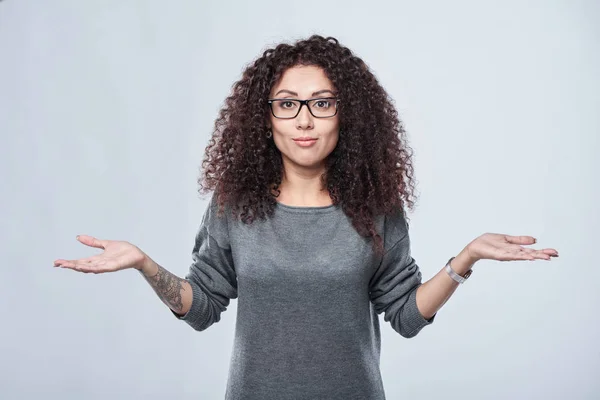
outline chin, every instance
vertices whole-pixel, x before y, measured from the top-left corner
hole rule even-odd
[[[313,159],[309,160],[303,159],[298,159],[290,158],[290,161],[294,164],[304,167],[313,167],[323,162],[325,160],[318,160]]]
[[[326,157],[320,158],[313,158],[315,157],[307,158],[295,158],[289,157],[291,158],[288,158],[292,163],[299,166],[308,168],[312,168],[320,166],[324,164]]]

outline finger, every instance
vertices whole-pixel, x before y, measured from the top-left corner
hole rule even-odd
[[[107,241],[101,240],[91,236],[87,235],[79,235],[75,238],[82,243],[89,246],[103,249],[106,247]]]
[[[535,257],[538,259],[551,260],[551,256],[547,254],[542,251],[535,251],[537,252],[533,253],[534,257]]]
[[[536,243],[537,240],[534,237],[530,236],[517,236],[505,235],[505,240],[510,243],[521,245],[528,245]]]
[[[72,260],[58,259],[54,261],[54,266],[57,267],[65,263],[70,263],[71,265],[74,263],[89,263],[94,262],[101,259],[100,255],[96,255],[90,257],[76,260]]]
[[[95,260],[62,260],[60,266],[66,268],[74,270],[79,272],[90,273],[100,273],[113,271],[113,265],[109,262],[100,258],[96,258]]]
[[[538,250],[527,249],[533,251],[528,252],[529,258],[531,260],[541,259],[546,260],[551,260],[551,255],[545,253],[545,252]]]
[[[531,255],[537,256],[537,258],[545,259],[549,259],[552,257],[558,257],[558,252],[554,249],[545,249],[539,250],[527,248],[524,248],[523,251]]]
[[[517,245],[516,245],[505,248],[504,255],[506,257],[504,260],[520,261],[521,260],[528,260],[532,261],[539,258],[545,258],[540,256],[536,250],[522,247]]]
[[[54,265],[55,267],[59,267],[63,266],[67,263],[73,262],[72,261],[63,259],[58,259],[54,261]]]
[[[103,272],[88,264],[66,262],[68,263],[64,263],[60,266],[63,268],[70,269],[78,272],[89,273],[96,273]]]
[[[559,255],[557,250],[550,248],[545,249],[539,250],[551,256],[558,257],[558,255]]]

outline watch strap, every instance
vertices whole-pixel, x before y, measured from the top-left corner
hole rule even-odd
[[[469,278],[472,273],[472,269],[466,272],[464,276],[462,276],[456,273],[452,268],[450,264],[451,262],[455,257],[451,257],[448,261],[445,266],[445,269],[448,274],[452,279],[460,284],[462,284]]]

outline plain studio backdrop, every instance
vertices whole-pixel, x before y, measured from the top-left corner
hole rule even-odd
[[[101,252],[75,241],[77,233],[133,242],[168,270],[183,278],[190,266],[194,237],[209,198],[198,195],[196,179],[217,112],[244,67],[271,45],[319,34],[336,37],[367,62],[396,103],[414,151],[419,203],[411,218],[412,252],[427,281],[474,238],[485,232],[537,236],[536,248],[553,247],[561,256],[551,261],[477,262],[472,276],[439,312],[436,321],[411,340],[399,336],[380,315],[382,335],[381,370],[388,399],[600,399],[600,324],[596,318],[600,299],[598,258],[599,218],[600,64],[600,7],[593,1],[486,2],[476,1],[433,2],[295,1],[213,2],[199,1],[46,1],[0,0],[0,166],[2,171],[0,321],[0,396],[4,399],[60,398],[65,399],[220,399],[224,396],[234,332],[237,301],[233,299],[220,322],[199,333],[174,317],[136,270],[97,275],[52,268],[53,259],[86,257]]]

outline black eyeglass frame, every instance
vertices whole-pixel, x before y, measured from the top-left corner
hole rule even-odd
[[[303,106],[306,105],[311,115],[316,118],[330,118],[338,114],[338,105],[341,100],[336,97],[319,97],[317,98],[313,98],[304,100],[289,98],[268,99],[267,102],[271,111],[271,113],[275,118],[282,119],[291,119],[296,118],[299,114]],[[314,115],[308,103],[308,102],[316,100],[330,100],[332,99],[336,99],[335,106],[335,112],[333,115],[324,117],[322,116],[318,116]],[[272,106],[274,101],[296,101],[300,103],[300,107],[298,109],[297,114],[292,117],[279,117],[275,115],[274,111]]]

